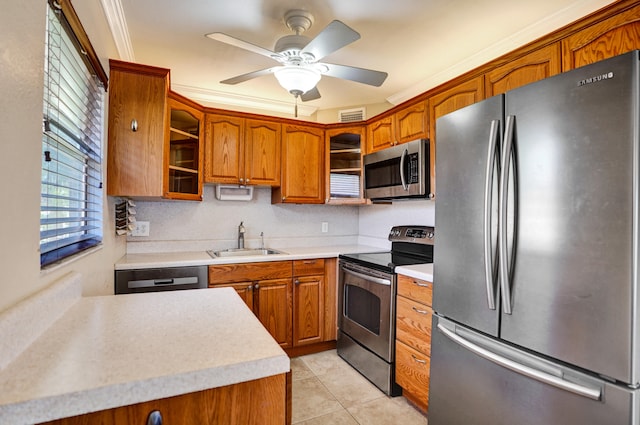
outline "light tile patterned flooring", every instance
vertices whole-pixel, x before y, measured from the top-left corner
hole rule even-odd
[[[402,397],[388,397],[378,389],[338,356],[335,349],[323,352],[291,359],[292,377],[292,424],[300,425],[427,425],[427,419],[415,409]]]

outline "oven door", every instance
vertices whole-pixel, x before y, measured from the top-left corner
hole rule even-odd
[[[340,304],[339,326],[341,331],[388,362],[394,362],[394,352],[395,328],[394,324],[395,310],[395,305],[394,301],[396,284],[395,274],[381,272],[342,260],[340,264],[340,273],[339,280],[340,284],[339,299]]]

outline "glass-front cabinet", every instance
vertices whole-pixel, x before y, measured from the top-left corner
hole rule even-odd
[[[168,137],[168,150],[165,180],[165,197],[177,199],[202,200],[202,161],[203,151],[202,144],[203,122],[204,114],[197,109],[175,99],[169,98],[168,105],[168,120],[169,124]]]
[[[363,178],[362,156],[364,155],[364,126],[360,127],[336,128],[326,131],[326,139],[327,153],[326,160],[329,170],[327,178],[327,195],[326,203],[335,204],[353,204],[364,203],[362,182]]]

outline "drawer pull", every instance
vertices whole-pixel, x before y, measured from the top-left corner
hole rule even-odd
[[[414,279],[413,284],[420,287],[429,287],[430,285],[431,284],[425,283],[421,283],[415,280]]]
[[[304,259],[303,264],[315,264],[316,262],[316,260],[305,260]]]
[[[426,310],[419,309],[414,306],[412,306],[412,309],[417,313],[426,315],[430,313]]]
[[[426,360],[417,358],[414,354],[411,354],[412,357],[415,362],[422,364],[426,364],[427,361]]]

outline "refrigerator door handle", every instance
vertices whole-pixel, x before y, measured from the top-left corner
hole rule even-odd
[[[440,323],[436,326],[443,334],[456,343],[476,354],[494,363],[520,374],[536,380],[590,399],[597,400],[601,400],[601,389],[577,384],[563,379],[557,376],[535,369],[499,355],[491,351],[477,345],[458,335]]]
[[[491,215],[492,211],[492,201],[493,173],[498,142],[499,124],[499,120],[491,120],[490,137],[487,156],[484,190],[484,221],[483,226],[484,248],[485,277],[488,308],[495,311],[495,293],[493,267],[493,259],[491,241],[492,243],[492,237],[491,227],[492,219]]]
[[[499,199],[498,236],[499,258],[499,273],[501,289],[503,310],[505,314],[512,314],[511,293],[509,278],[508,244],[507,240],[508,206],[509,165],[512,154],[514,134],[514,126],[515,116],[509,115],[506,119],[504,138],[504,147],[502,152],[499,189],[500,190]]]

